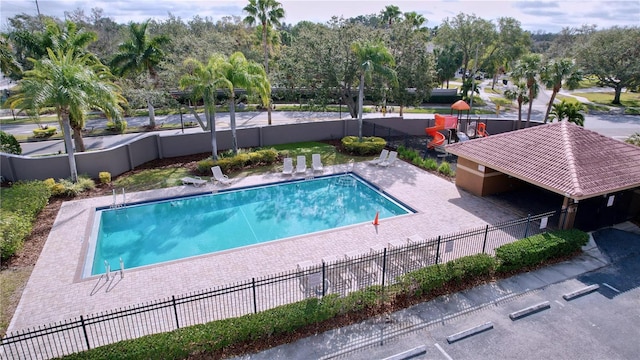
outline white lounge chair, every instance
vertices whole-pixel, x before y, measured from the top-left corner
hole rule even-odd
[[[206,180],[200,179],[202,178],[195,176],[197,177],[183,177],[181,180],[183,185],[186,185],[191,184],[195,186],[202,186],[206,184],[207,182]]]
[[[284,159],[284,165],[282,173],[285,175],[293,175],[294,171],[293,164],[293,159],[288,157]]]
[[[387,159],[378,164],[380,166],[386,167],[394,165],[397,158],[397,152],[395,151],[391,151]]]
[[[320,171],[318,172],[323,172],[323,165],[322,163],[320,154],[312,154],[312,166],[313,172]]]
[[[228,176],[222,173],[220,166],[215,166],[211,168],[213,175],[213,179],[224,185],[230,185],[232,181],[228,178]]]
[[[297,156],[296,165],[296,173],[306,173],[307,169],[306,162],[306,156],[302,155],[298,155],[300,156]]]
[[[381,163],[386,160],[389,154],[389,150],[385,149],[383,149],[380,154],[379,158],[372,160],[368,162],[371,165],[377,165]]]

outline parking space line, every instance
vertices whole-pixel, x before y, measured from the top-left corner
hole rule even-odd
[[[617,293],[621,293],[621,291],[610,285],[606,283],[602,283],[602,285],[612,290]]]
[[[434,344],[434,345],[443,355],[447,360],[453,360],[453,358],[437,343]]]

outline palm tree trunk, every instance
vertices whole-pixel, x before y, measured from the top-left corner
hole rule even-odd
[[[83,141],[82,133],[81,129],[74,127],[73,128],[73,138],[75,146],[76,151],[81,152],[85,152],[86,148]]]
[[[210,131],[211,136],[212,154],[212,160],[218,160],[217,151],[217,143],[215,123],[215,105],[212,106],[208,101],[205,105],[205,116],[207,120],[207,126]]]
[[[526,123],[525,128],[528,128],[530,123],[531,114],[532,110],[533,96],[533,91],[530,91],[529,94],[529,103],[528,110],[527,119]]]
[[[262,31],[264,56],[264,62],[265,72],[267,76],[267,78],[269,73],[268,60],[269,58],[267,42],[267,24],[263,23],[263,27]],[[268,125],[272,125],[271,106],[271,98],[269,97],[267,104]]]
[[[519,129],[521,128],[522,112],[522,100],[519,100],[518,103],[518,116],[517,129]]]
[[[71,137],[71,129],[69,117],[69,113],[64,111],[61,115],[62,117],[62,121],[64,140],[67,151],[69,163],[71,178],[71,182],[77,182],[77,169],[75,159],[74,150]]]
[[[147,97],[147,102],[149,114],[150,126],[153,130],[156,126],[155,117],[155,113],[153,105],[150,97]]]
[[[544,118],[544,123],[547,123],[550,112],[556,96],[557,92],[556,93],[554,89],[550,98],[549,102]]]
[[[233,154],[237,156],[238,147],[237,142],[236,129],[235,108],[235,97],[233,96],[232,95],[229,101],[230,117],[230,125],[232,133],[232,146]]]
[[[362,116],[363,118],[363,97],[365,77],[364,72],[363,72],[360,77],[359,91],[358,100],[358,126],[359,130],[358,133],[358,137],[359,141],[362,141],[362,131],[363,121]]]

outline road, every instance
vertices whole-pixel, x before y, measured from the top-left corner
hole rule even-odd
[[[615,114],[587,114],[585,118],[585,128],[598,132],[605,136],[612,137],[619,140],[623,140],[635,133],[640,133],[640,116]],[[348,112],[337,113],[330,112],[272,111],[272,121],[273,125],[307,122],[333,120],[349,118]],[[178,135],[184,132],[180,129],[150,132],[92,137],[87,135],[84,139],[87,150],[96,150],[108,148],[124,144],[130,140],[151,135],[157,133],[163,136]],[[63,140],[55,140],[21,143],[23,155],[29,156],[61,153],[65,152]],[[267,126],[267,112],[237,112],[236,117],[237,128],[248,127]],[[34,125],[1,125],[0,130],[16,135],[31,135]],[[532,114],[532,119],[541,119],[547,109],[544,91],[534,103]],[[181,115],[168,115],[166,116],[156,116],[156,123],[161,127],[166,124],[181,125]],[[216,130],[228,129],[230,125],[229,113],[217,113],[216,118]],[[142,126],[148,124],[148,117],[132,117],[126,119],[128,126]],[[105,127],[105,119],[87,120],[86,129],[93,130]],[[405,113],[404,118],[433,119],[433,114],[410,114]],[[182,122],[197,122],[192,114],[183,114]],[[499,118],[510,119],[517,118],[514,112],[501,113]],[[184,128],[185,133],[203,132],[201,127]],[[383,117],[382,113],[366,113],[363,118],[376,118]],[[386,116],[398,116],[396,112]],[[444,107],[443,112],[449,111]],[[496,117],[488,115],[483,117]]]

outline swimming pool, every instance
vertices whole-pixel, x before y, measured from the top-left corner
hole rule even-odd
[[[120,257],[126,269],[160,263],[331,229],[372,221],[378,211],[381,219],[415,212],[413,210],[378,190],[355,174],[345,174],[290,181],[260,186],[138,204],[131,204],[119,209],[97,209],[86,261],[82,277],[105,273],[105,260],[114,268],[118,268]]]

